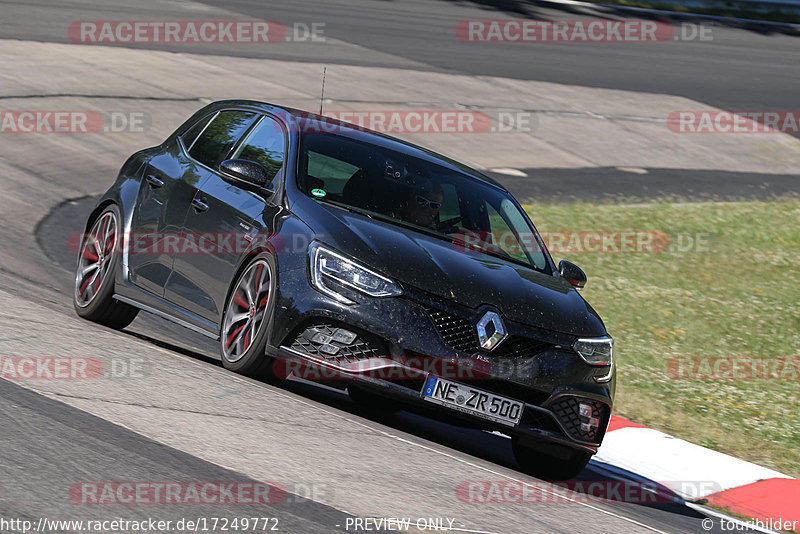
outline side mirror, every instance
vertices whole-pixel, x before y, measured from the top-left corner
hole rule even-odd
[[[244,189],[255,190],[267,188],[276,173],[271,174],[260,164],[252,161],[240,159],[230,159],[222,162],[219,167],[222,175],[225,180]]]
[[[585,286],[587,279],[585,274],[577,265],[565,260],[559,262],[558,267],[560,274],[572,285],[579,290]]]

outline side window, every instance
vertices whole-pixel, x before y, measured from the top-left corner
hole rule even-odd
[[[198,121],[181,136],[181,140],[186,150],[189,150],[197,137],[209,121],[216,113],[212,113],[203,117]]]
[[[309,150],[307,154],[307,174],[315,178],[322,180],[324,184],[323,188],[329,194],[341,194],[346,184],[360,169],[356,166],[332,157],[316,152]]]
[[[245,159],[261,164],[266,170],[270,177],[275,177],[283,165],[285,154],[285,138],[283,130],[278,122],[269,117],[265,117],[256,128],[239,147],[231,157],[231,159]]]
[[[492,240],[493,244],[499,248],[511,257],[519,261],[525,262],[529,261],[519,240],[520,236],[512,230],[508,223],[502,215],[496,211],[492,205],[487,203],[487,207]]]
[[[459,204],[459,199],[457,190],[453,185],[446,183],[441,183],[443,198],[439,212],[439,221],[446,221],[460,218],[461,214],[461,210]]]
[[[257,117],[257,113],[235,110],[221,111],[196,140],[190,151],[191,157],[215,170],[219,163],[224,160],[235,143],[252,124]]]
[[[522,240],[522,245],[523,253],[527,249],[530,262],[540,269],[545,269],[547,266],[547,261],[545,256],[534,236],[534,232],[530,228],[523,215],[517,207],[508,199],[503,199],[500,205],[500,211],[505,222],[513,228],[519,229],[517,232],[518,239]]]
[[[540,249],[533,232],[516,206],[509,199],[503,199],[500,204],[498,212],[488,201],[486,205],[490,227],[491,242],[511,257],[519,261],[532,264],[540,269],[546,268],[547,264],[544,254]]]

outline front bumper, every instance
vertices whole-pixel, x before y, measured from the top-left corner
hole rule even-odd
[[[392,398],[410,407],[465,424],[506,433],[537,446],[546,445],[595,452],[602,440],[610,418],[616,379],[600,384],[594,378],[607,372],[607,368],[588,365],[569,348],[576,337],[504,320],[509,336],[492,351],[483,351],[470,341],[476,320],[489,308],[469,309],[406,286],[402,297],[376,299],[354,293],[346,295],[359,304],[343,305],[312,288],[303,269],[283,273],[279,280],[276,311],[267,351],[285,375],[291,369],[297,376],[326,381],[339,380]],[[511,427],[465,414],[421,400],[421,390],[428,373],[523,402],[525,408],[519,425]],[[343,329],[358,335],[352,343],[333,343],[338,349],[335,354],[320,352],[320,343],[311,342],[314,332],[329,335],[337,329]],[[587,432],[587,418],[578,413],[578,403],[591,405],[594,428]]]

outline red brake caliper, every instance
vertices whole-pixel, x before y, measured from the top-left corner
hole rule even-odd
[[[89,249],[90,245],[94,243],[96,238],[96,234],[90,234],[90,236],[93,240],[91,241],[87,240],[84,249],[84,257],[92,261],[97,261],[100,257],[91,253]],[[82,299],[92,279],[92,275],[88,273],[79,290],[79,295]],[[99,270],[100,266],[97,267]]]

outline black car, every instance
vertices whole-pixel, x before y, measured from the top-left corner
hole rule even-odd
[[[133,154],[87,220],[78,260],[73,301],[79,316],[116,328],[126,327],[142,309],[218,340],[224,367],[240,373],[267,376],[292,374],[343,385],[353,399],[375,410],[417,409],[459,424],[510,434],[516,459],[526,471],[544,478],[563,479],[577,475],[600,445],[609,422],[615,387],[612,341],[596,311],[577,293],[587,279],[579,268],[563,260],[557,267],[524,210],[506,189],[484,174],[428,150],[382,134],[301,111],[252,101],[221,101],[201,109],[159,146]]]

